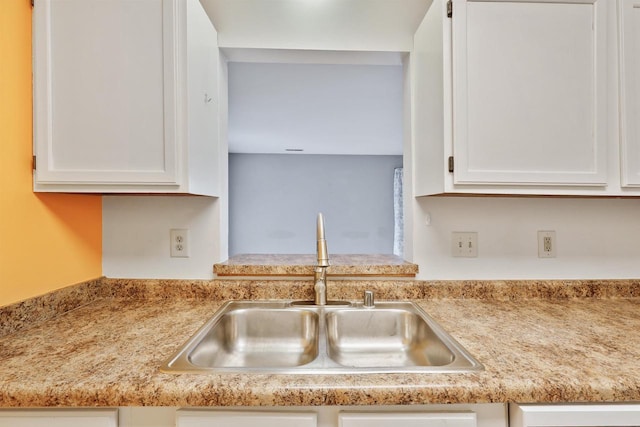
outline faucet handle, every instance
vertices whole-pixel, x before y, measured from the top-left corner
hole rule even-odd
[[[364,290],[364,297],[363,306],[367,308],[373,308],[375,305],[374,296],[374,292],[370,290],[366,290],[365,292]]]

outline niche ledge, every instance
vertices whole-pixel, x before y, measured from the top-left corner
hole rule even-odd
[[[313,276],[316,263],[316,254],[239,254],[222,263],[215,264],[213,269],[216,276]],[[415,277],[418,272],[418,265],[410,263],[395,255],[379,254],[330,254],[330,267],[328,267],[327,274],[333,276],[406,277]]]

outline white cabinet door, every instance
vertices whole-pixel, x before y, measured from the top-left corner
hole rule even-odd
[[[187,86],[184,90],[185,96],[179,99],[182,108],[187,108],[182,112],[186,118],[186,131],[179,136],[188,143],[188,149],[184,154],[189,168],[188,181],[189,191],[196,194],[219,195],[220,185],[218,170],[221,146],[219,142],[219,134],[220,96],[219,85],[227,82],[220,82],[219,67],[221,59],[217,45],[217,33],[198,0],[188,0],[186,24],[182,29],[186,32],[186,39],[179,44],[186,47],[186,75]],[[185,37],[183,32],[179,38]]]
[[[71,410],[55,409],[40,410],[36,409],[24,410],[0,410],[0,427],[118,427],[117,416],[118,412],[117,409],[75,409]]]
[[[34,134],[37,157],[36,181],[40,183],[61,183],[178,184],[177,151],[175,129],[175,74],[176,60],[172,36],[175,13],[172,0],[38,0],[35,6],[34,39]]]
[[[476,427],[476,416],[473,412],[463,413],[369,413],[341,413],[339,416],[339,427]]]
[[[316,427],[317,423],[317,413],[302,412],[300,413],[294,412],[263,412],[241,411],[223,411],[201,410],[177,410],[177,427],[253,427],[257,426],[262,427]]]
[[[640,404],[598,404],[564,405],[510,404],[510,427],[607,427],[640,426]]]
[[[630,187],[640,187],[640,0],[620,0],[620,46],[621,64],[620,75],[621,121],[622,186]]]
[[[37,191],[99,192],[184,193],[219,196],[219,84],[218,70],[220,65],[216,31],[198,0],[35,0],[34,16],[34,153],[36,157],[33,188]]]
[[[607,102],[606,80],[607,74],[606,0],[533,0],[497,1],[453,0],[452,32],[453,90],[453,128],[454,184],[539,185],[591,185],[602,186],[606,184]]]

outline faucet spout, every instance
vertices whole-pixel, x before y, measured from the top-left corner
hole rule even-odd
[[[324,219],[322,213],[319,213],[317,219],[317,265],[315,269],[314,278],[315,304],[323,306],[326,305],[327,298],[326,269],[329,265],[329,260],[326,240],[325,236]]]
[[[322,213],[319,213],[317,219],[317,258],[318,266],[323,267],[329,267],[329,262],[327,243],[325,237],[324,217],[323,217]]]

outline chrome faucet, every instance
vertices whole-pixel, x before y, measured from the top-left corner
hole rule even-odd
[[[330,265],[328,255],[327,245],[325,237],[324,220],[322,213],[319,213],[317,219],[317,264],[314,276],[315,305],[325,306],[327,302],[326,268]]]

